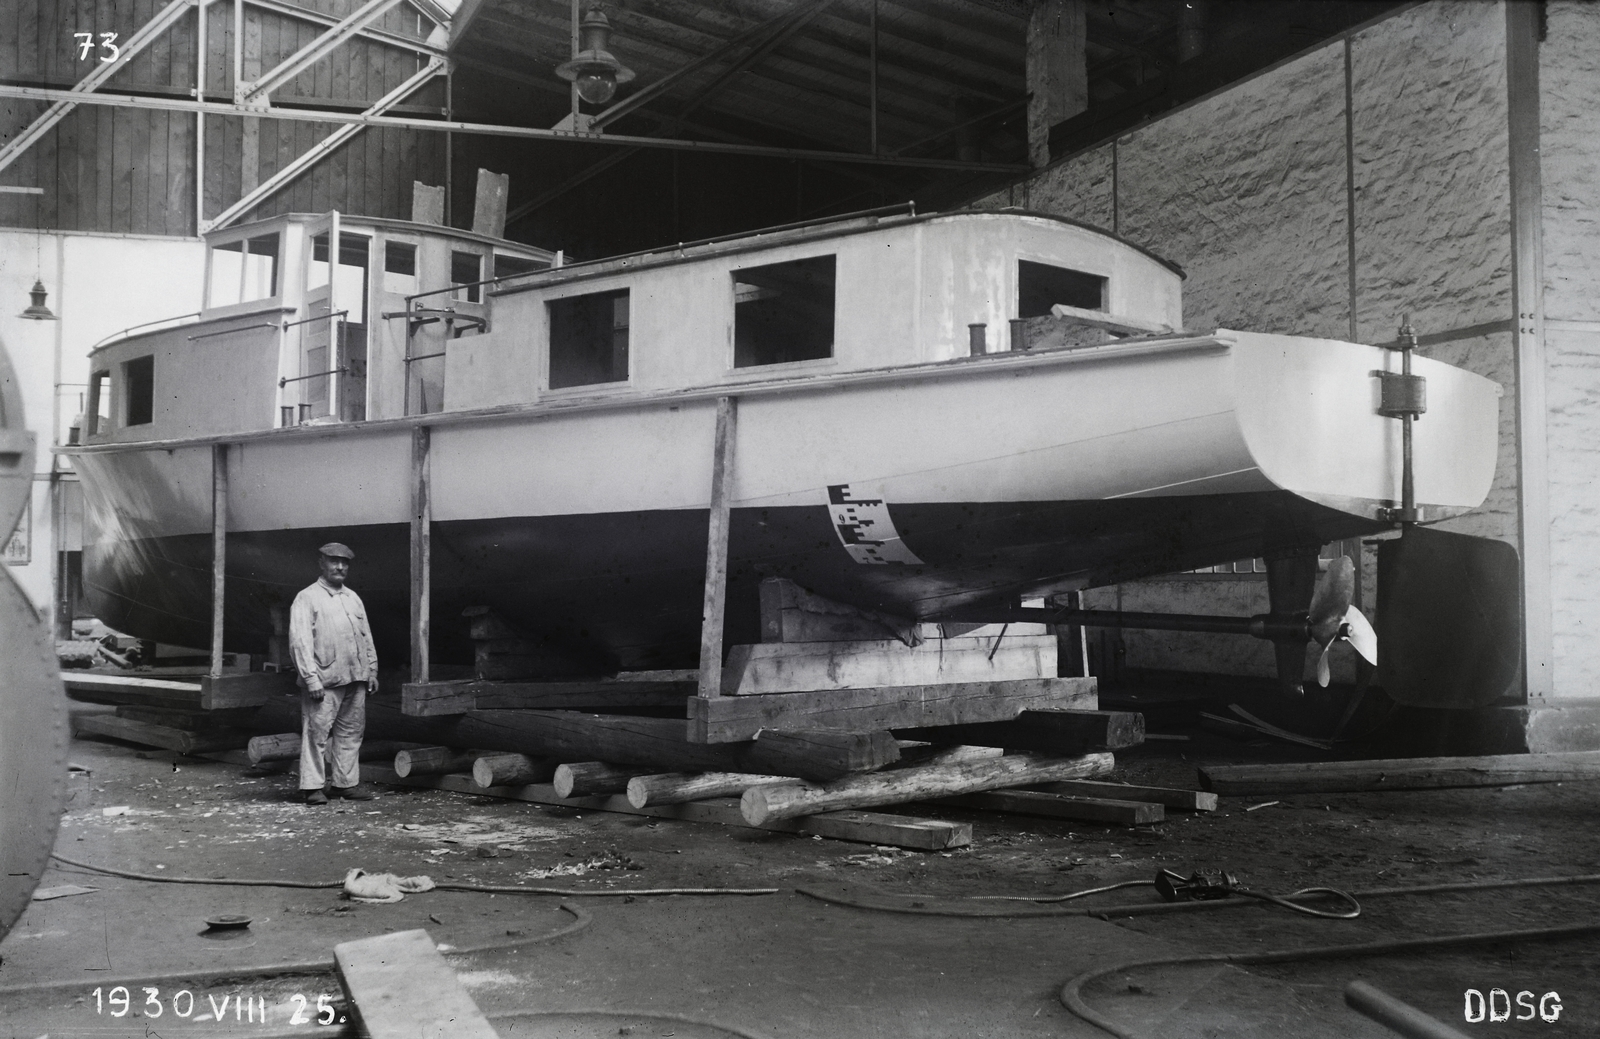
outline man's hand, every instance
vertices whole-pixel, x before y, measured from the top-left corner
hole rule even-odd
[[[315,687],[308,686],[306,690],[308,696],[314,701],[321,702],[324,698],[324,689],[319,685]]]
[[[369,695],[373,695],[377,694],[379,687],[378,679],[375,673],[374,673],[368,682],[368,691]]]

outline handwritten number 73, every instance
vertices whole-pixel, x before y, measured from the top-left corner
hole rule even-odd
[[[99,48],[109,52],[98,59],[102,63],[109,63],[120,59],[120,49],[115,43],[118,34],[114,32],[101,32]],[[78,41],[80,52],[79,60],[87,60],[91,52],[95,47],[94,41],[95,33],[91,32],[74,32],[74,36]]]

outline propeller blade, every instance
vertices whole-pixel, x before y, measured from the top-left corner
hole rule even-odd
[[[1324,648],[1337,637],[1354,595],[1354,563],[1348,556],[1341,556],[1331,562],[1315,587],[1308,613],[1308,621],[1312,639]]]
[[[1325,688],[1329,685],[1331,678],[1331,672],[1328,657],[1331,642],[1322,648],[1317,661],[1316,670],[1317,683],[1320,687]]]
[[[1376,666],[1378,657],[1378,642],[1375,630],[1359,609],[1352,605],[1347,610],[1343,620],[1342,633],[1359,655],[1369,663]]]

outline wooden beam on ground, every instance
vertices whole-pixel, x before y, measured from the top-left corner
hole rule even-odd
[[[940,798],[932,803],[955,807],[1033,815],[1129,826],[1158,823],[1165,819],[1165,809],[1160,804],[1099,798],[1069,796],[1035,791],[997,790]]]
[[[558,796],[564,797],[624,794],[628,790],[630,781],[646,774],[638,769],[621,768],[602,762],[573,762],[560,764],[555,770],[552,785]]]
[[[394,756],[394,770],[400,777],[460,773],[470,773],[477,758],[481,756],[481,752],[438,746],[423,746],[399,751]]]
[[[895,735],[908,739],[997,747],[1063,756],[1070,756],[1097,750],[1119,750],[1142,744],[1144,740],[1144,717],[1139,712],[1055,710],[1026,710],[1010,721],[898,730]]]
[[[75,670],[61,672],[62,682],[69,696],[80,701],[114,704],[137,704],[183,710],[201,710],[201,687],[199,682],[149,678],[122,673],[97,673]]]
[[[72,717],[73,735],[101,735],[186,754],[244,748],[250,737],[245,730],[217,730],[197,732],[105,714],[77,714]]]
[[[200,702],[202,707],[209,710],[264,706],[275,698],[290,696],[298,692],[297,679],[294,671],[278,672],[252,672],[202,676],[200,680]]]
[[[266,762],[294,760],[299,758],[302,744],[300,733],[281,733],[251,737],[245,750],[251,764],[261,764]],[[366,740],[359,747],[359,759],[363,761],[389,761],[416,745],[384,740]]]
[[[861,770],[875,760],[885,760],[890,746],[898,754],[892,738],[876,732],[842,732],[807,739],[806,754],[797,754],[795,734],[734,744],[706,745],[685,741],[683,720],[559,711],[476,710],[439,729],[437,741],[552,758],[562,761],[600,761],[661,771],[703,771],[789,774],[792,767],[804,778],[826,781]]]
[[[850,774],[872,772],[900,761],[900,749],[893,735],[887,731],[857,732],[824,729],[802,730],[763,729],[755,739],[754,756],[759,758],[766,771],[786,775],[837,773],[832,778],[840,778]]]
[[[114,714],[118,717],[194,731],[224,729],[247,729],[252,725],[256,711],[252,708],[213,710],[173,709],[156,705],[138,704],[123,704],[116,706]]]
[[[1485,787],[1532,783],[1600,780],[1600,750],[1541,754],[1419,758],[1289,764],[1215,766],[1199,769],[1200,782],[1208,791],[1233,796]]]
[[[1004,637],[965,636],[933,639],[912,647],[897,639],[826,642],[769,642],[731,647],[722,677],[722,694],[734,696],[944,683],[1039,679],[1057,675],[1057,649],[1055,635],[1010,632]]]
[[[733,798],[703,799],[690,802],[634,808],[623,795],[560,798],[548,784],[483,789],[475,786],[469,777],[457,775],[399,778],[392,769],[363,765],[363,781],[445,790],[513,799],[526,802],[676,820],[793,833],[922,850],[943,850],[970,845],[972,834],[971,824],[875,812],[835,811],[796,819],[778,820],[754,828],[742,818],[739,801]]]
[[[430,465],[431,429],[420,425],[413,428],[412,443],[410,532],[410,676],[413,683],[428,683],[431,594],[431,520]]]
[[[720,743],[752,739],[762,728],[844,728],[856,730],[898,729],[1009,721],[1026,709],[1094,710],[1098,705],[1095,678],[1041,678],[1005,681],[948,683],[713,698],[698,697],[689,700],[689,739],[696,743]]]
[[[559,762],[549,758],[538,758],[516,753],[497,753],[479,756],[474,763],[471,770],[474,783],[481,788],[500,786],[522,786],[527,784],[548,782],[553,777]]]
[[[1115,764],[1112,754],[1101,752],[1074,758],[1048,758],[1031,755],[1013,755],[956,765],[921,766],[853,777],[825,785],[795,784],[753,787],[741,797],[741,812],[752,825],[824,811],[895,804],[1042,782],[1091,777],[1109,772]]]
[[[810,592],[787,578],[770,577],[762,580],[759,587],[759,604],[762,642],[771,643],[791,643],[878,640],[890,635],[908,645],[918,640],[916,622],[908,618],[895,617],[827,599]]]
[[[633,808],[640,809],[653,806],[678,804],[709,799],[741,796],[745,790],[757,785],[794,782],[796,777],[788,777],[756,774],[707,772],[703,773],[675,773],[657,774],[635,777],[629,781],[626,788],[627,801]]]
[[[605,711],[609,709],[645,707],[654,708],[681,708],[687,697],[694,695],[696,683],[672,681],[580,681],[558,682],[492,681],[470,679],[441,682],[407,683],[402,687],[402,712],[417,717],[457,715],[476,709],[521,709]]]
[[[1212,792],[1084,780],[1073,780],[1037,785],[1034,789],[1051,793],[1158,803],[1166,807],[1194,811],[1215,811],[1218,804],[1218,795]]]
[[[414,1039],[418,1037],[449,1036],[453,1039],[497,1039],[497,1035],[425,930],[417,929],[337,944],[334,948],[335,961],[349,1005],[360,1021],[361,1033],[374,1039]]]
[[[214,444],[212,450],[213,470],[212,493],[213,514],[212,521],[212,597],[210,659],[209,677],[216,679],[222,675],[224,646],[225,571],[226,565],[228,478],[228,444]]]

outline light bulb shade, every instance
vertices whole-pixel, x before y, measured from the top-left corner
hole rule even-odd
[[[580,27],[581,50],[569,61],[557,67],[556,72],[562,79],[576,84],[579,97],[590,104],[603,104],[613,97],[617,85],[628,82],[635,78],[635,73],[623,65],[608,51],[610,28],[608,20],[597,4],[587,9]]]
[[[35,285],[30,291],[31,305],[24,310],[19,316],[29,319],[38,320],[56,320],[55,316],[46,304],[47,291],[40,280],[36,279]]]

